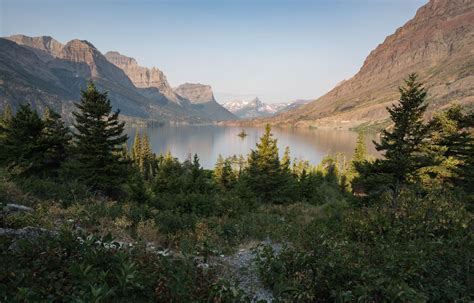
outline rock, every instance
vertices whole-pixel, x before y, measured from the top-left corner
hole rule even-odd
[[[278,243],[273,243],[270,239],[256,244],[251,247],[239,249],[237,253],[229,256],[221,257],[215,257],[210,260],[210,265],[213,266],[220,264],[224,267],[224,274],[236,282],[239,287],[252,299],[252,302],[258,302],[260,301],[271,302],[275,299],[271,290],[266,287],[261,280],[255,264],[256,256],[256,251],[260,245],[270,245],[276,254],[281,253],[282,245]]]
[[[17,204],[15,204],[9,203],[11,204],[7,204],[6,207],[5,207],[8,212],[33,212],[34,210],[33,208]]]
[[[24,227],[26,228],[18,229],[4,228],[0,228],[0,237],[9,237],[15,239],[9,247],[9,251],[18,251],[19,249],[18,245],[17,240],[21,239],[32,240],[42,235],[56,236],[58,232],[49,230],[43,228],[33,227]]]
[[[0,236],[2,236],[18,238],[22,239],[27,238],[34,238],[41,235],[57,235],[57,232],[42,228],[36,227],[26,227],[24,228],[18,229],[4,228],[0,228]]]

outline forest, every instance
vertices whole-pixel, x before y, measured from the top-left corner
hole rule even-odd
[[[48,109],[40,116],[29,104],[22,105],[15,111],[6,106],[0,121],[0,205],[2,209],[0,243],[0,302],[248,302],[255,301],[233,278],[219,260],[249,243],[254,243],[255,267],[260,280],[272,293],[275,302],[470,302],[474,299],[473,259],[474,163],[474,114],[457,104],[426,118],[428,92],[414,73],[400,85],[400,100],[388,109],[392,125],[381,131],[380,142],[373,142],[382,156],[378,158],[368,157],[364,131],[360,131],[353,158],[348,159],[344,154],[328,155],[316,166],[303,159],[292,159],[290,145],[279,158],[277,141],[269,124],[258,144],[248,154],[218,159],[213,170],[202,169],[196,154],[181,162],[170,153],[159,155],[153,153],[147,133],[137,131],[132,145],[128,146],[119,111],[113,111],[107,93],[101,91],[91,82],[81,95],[74,114],[75,122],[72,127],[65,124],[58,113]]]

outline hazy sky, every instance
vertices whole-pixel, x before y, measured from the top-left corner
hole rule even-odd
[[[49,35],[64,43],[73,38],[89,40],[103,53],[112,50],[136,58],[141,65],[158,67],[163,70],[172,86],[187,82],[211,84],[219,102],[235,97],[251,98],[256,95],[268,103],[303,98],[315,98],[325,93],[341,80],[349,78],[358,71],[368,53],[414,15],[416,11],[426,0],[245,0],[176,0],[172,1],[130,0],[0,0],[0,35],[24,34],[32,36]]]

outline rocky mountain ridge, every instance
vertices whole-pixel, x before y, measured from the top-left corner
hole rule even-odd
[[[192,106],[191,102],[180,96],[173,91],[162,72],[156,68],[149,69],[138,65],[134,59],[112,52],[108,53],[108,58],[101,53],[93,44],[87,41],[75,39],[63,44],[48,36],[36,37],[28,37],[21,34],[0,39],[0,106],[0,110],[8,102],[15,108],[22,103],[29,102],[41,113],[47,105],[61,113],[67,120],[72,118],[70,113],[74,107],[73,103],[80,98],[80,90],[84,88],[89,80],[93,80],[100,89],[108,91],[113,107],[121,110],[124,118],[130,120],[188,123],[198,123],[225,119],[218,116],[213,116],[206,112]]]
[[[342,82],[325,95],[302,107],[270,118],[234,123],[238,124],[261,125],[268,123],[277,125],[294,127],[349,128],[363,124],[382,123],[389,117],[386,108],[398,100],[398,88],[409,73],[417,72],[421,81],[425,83],[429,92],[428,99],[429,104],[427,116],[455,102],[462,103],[467,109],[473,109],[474,105],[474,0],[432,0],[419,9],[413,19],[398,29],[369,54],[358,73],[350,79]]]
[[[226,102],[222,104],[225,108],[241,119],[246,119],[262,117],[269,117],[277,113],[287,107],[291,103],[265,103],[261,101],[258,97],[251,100],[235,100]]]
[[[192,103],[193,107],[198,109],[212,116],[217,116],[224,120],[230,120],[238,118],[226,109],[221,105],[216,102],[211,86],[197,83],[185,83],[173,89],[178,95]]]

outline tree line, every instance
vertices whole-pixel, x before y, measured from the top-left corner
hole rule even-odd
[[[76,103],[75,120],[72,131],[66,126],[57,113],[47,107],[42,118],[28,104],[20,106],[16,114],[7,105],[0,123],[0,140],[2,147],[0,154],[0,162],[14,176],[36,175],[53,178],[74,179],[84,183],[92,189],[114,196],[123,193],[124,184],[128,185],[128,190],[134,197],[146,200],[151,190],[181,192],[191,192],[193,186],[223,191],[237,191],[240,195],[253,198],[262,203],[288,203],[296,201],[325,201],[334,196],[356,196],[360,203],[369,203],[383,193],[391,193],[394,203],[403,188],[414,185],[427,188],[442,187],[461,189],[472,201],[473,189],[473,137],[471,131],[474,122],[473,113],[465,113],[460,105],[454,105],[444,111],[436,113],[427,123],[424,119],[427,91],[417,79],[416,74],[411,74],[400,89],[400,102],[387,109],[393,123],[391,127],[382,131],[380,142],[373,142],[383,156],[374,160],[367,157],[364,134],[359,134],[353,158],[349,161],[341,154],[326,157],[318,166],[311,166],[307,161],[291,159],[289,146],[280,160],[277,143],[271,132],[271,128],[268,124],[260,141],[247,157],[235,156],[224,159],[220,155],[213,171],[205,171],[200,165],[197,155],[181,163],[170,154],[158,155],[153,153],[147,134],[136,133],[134,141],[129,151],[126,144],[127,137],[124,133],[124,122],[119,122],[119,111],[112,112],[112,107],[106,92],[99,92],[92,82],[81,94],[81,101]]]

